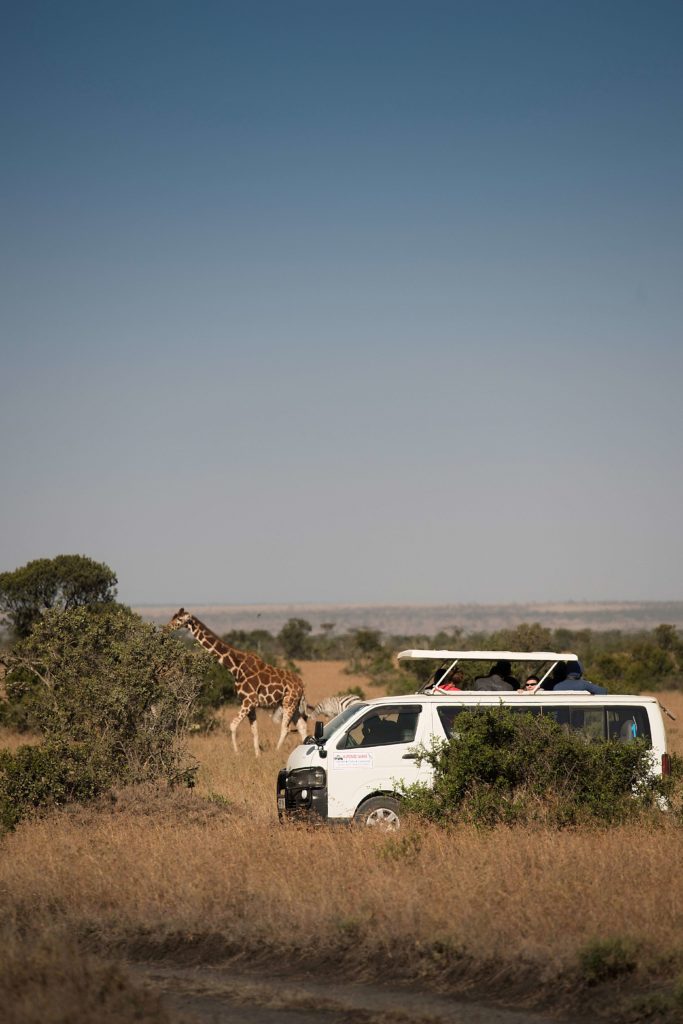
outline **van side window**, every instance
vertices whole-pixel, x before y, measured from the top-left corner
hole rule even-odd
[[[649,718],[646,708],[639,706],[618,706],[606,708],[607,726],[607,737],[627,744],[637,738],[643,738],[651,745],[651,734]]]
[[[447,739],[451,739],[454,731],[454,723],[457,716],[464,711],[469,712],[477,709],[470,707],[456,706],[452,705],[437,706],[437,713]],[[516,714],[528,714],[537,715],[541,713],[541,708],[537,706],[514,706],[505,704],[506,710]]]
[[[590,708],[586,707],[561,707],[543,706],[543,714],[553,718],[559,724],[564,726],[567,730],[580,733],[586,740],[599,741],[604,739],[604,711],[603,707]]]
[[[415,738],[421,707],[417,705],[403,705],[399,707],[386,707],[372,710],[351,728],[339,742],[336,749],[364,748],[412,742]]]
[[[446,736],[449,740],[452,738],[454,722],[458,714],[462,712],[464,708],[451,705],[447,706],[439,706],[437,709],[438,716]]]

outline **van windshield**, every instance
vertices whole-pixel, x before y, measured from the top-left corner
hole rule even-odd
[[[326,724],[323,731],[323,741],[327,741],[352,718],[360,711],[364,710],[368,706],[363,703],[354,703]]]

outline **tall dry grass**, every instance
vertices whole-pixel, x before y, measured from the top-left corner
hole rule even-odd
[[[167,1024],[168,1018],[158,995],[137,984],[120,964],[90,955],[84,951],[65,928],[57,926],[39,931],[30,929],[8,934],[8,928],[2,928],[3,947],[0,962],[0,997],[2,1001],[0,1016],[4,1024],[80,1024],[85,1021],[100,1024],[122,1024],[133,1020],[142,1024]]]
[[[505,829],[489,832],[412,827],[397,836],[348,830],[278,825],[275,807],[275,779],[284,756],[272,748],[276,730],[272,726],[267,749],[257,763],[248,746],[236,757],[223,733],[193,739],[192,747],[201,764],[198,790],[157,797],[129,794],[108,809],[75,811],[28,823],[4,839],[0,859],[0,895],[5,920],[47,919],[124,943],[149,932],[157,936],[219,934],[251,947],[260,943],[301,947],[312,940],[331,949],[352,932],[356,945],[390,950],[402,943],[429,944],[437,940],[481,958],[536,960],[551,971],[568,965],[591,938],[618,936],[632,938],[646,956],[661,957],[683,942],[683,846],[678,829],[668,826],[568,833]]]
[[[201,765],[195,792],[128,791],[99,808],[74,809],[25,823],[0,843],[0,936],[6,949],[26,950],[24,934],[63,935],[51,953],[59,974],[60,949],[69,943],[113,957],[120,951],[151,956],[208,942],[225,953],[276,948],[288,956],[301,952],[368,963],[405,963],[447,952],[475,963],[495,961],[508,978],[522,965],[531,965],[541,981],[576,969],[582,950],[594,940],[627,940],[642,965],[675,973],[683,964],[683,843],[680,830],[663,819],[659,827],[568,832],[516,829],[442,831],[409,824],[399,835],[277,824],[274,781],[287,753],[274,750],[278,730],[266,718],[260,723],[264,752],[258,761],[253,757],[248,729],[241,736],[242,752],[235,756],[225,731],[192,738],[191,749]],[[19,952],[0,963],[0,1000],[16,990],[16,976],[7,967],[20,962]],[[110,966],[85,966],[107,988]],[[82,971],[69,982],[75,993],[88,986]],[[142,1001],[138,1012],[152,1019],[157,1010]],[[140,997],[121,983],[131,1006]],[[17,1022],[43,1019],[26,1013]]]
[[[185,822],[128,812],[87,816],[62,815],[24,826],[5,841],[0,876],[4,921],[66,923],[70,929],[124,945],[151,934],[161,947],[170,936],[223,935],[231,945],[315,948],[334,952],[347,937],[368,950],[443,943],[478,959],[533,960],[550,972],[567,967],[589,941],[614,936],[633,940],[644,957],[658,959],[680,948],[683,937],[683,849],[677,835],[665,827],[655,834],[636,828],[582,834],[500,830],[482,834],[470,829],[446,834],[433,828],[396,835],[286,827],[238,813]]]

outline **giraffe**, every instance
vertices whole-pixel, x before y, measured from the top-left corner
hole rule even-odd
[[[248,717],[251,727],[256,757],[260,756],[256,712],[258,707],[270,708],[282,705],[283,711],[281,729],[277,746],[278,750],[285,739],[290,721],[295,723],[303,742],[306,736],[305,713],[306,706],[303,683],[296,673],[270,665],[253,653],[241,651],[224,642],[212,631],[192,614],[181,607],[165,628],[172,631],[184,627],[188,628],[195,640],[218,659],[233,675],[237,694],[241,701],[240,710],[230,724],[233,748],[237,753],[236,731],[243,718]]]

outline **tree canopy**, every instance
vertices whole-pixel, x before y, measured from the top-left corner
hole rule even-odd
[[[5,619],[19,637],[26,637],[39,619],[48,609],[68,610],[85,605],[111,603],[115,600],[117,579],[115,573],[106,564],[97,562],[83,555],[60,555],[52,559],[46,558],[36,559],[12,571],[0,573],[0,613],[5,613]]]

